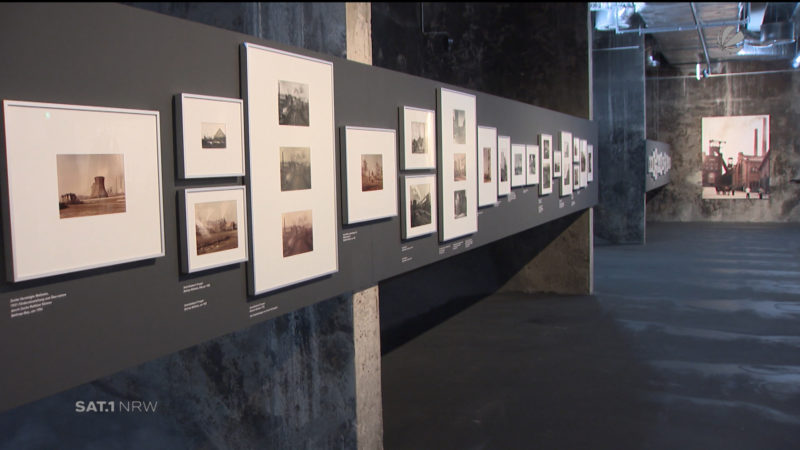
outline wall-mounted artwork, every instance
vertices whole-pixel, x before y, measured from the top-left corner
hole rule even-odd
[[[243,95],[245,99],[249,138],[249,165],[248,188],[250,208],[249,290],[251,295],[261,294],[338,271],[337,248],[337,215],[333,105],[333,72],[332,63],[274,49],[247,43],[242,48]]]
[[[577,191],[577,190],[581,189],[581,185],[580,181],[581,177],[580,167],[579,164],[573,164],[572,167],[572,173],[573,191]]]
[[[594,178],[593,175],[593,168],[594,150],[594,146],[590,144],[587,151],[587,181],[592,182]]]
[[[753,115],[749,116],[702,117],[701,173],[702,199],[768,199],[770,195],[770,126],[769,115]]]
[[[11,238],[6,267],[10,281],[21,281],[162,256],[164,252],[159,112],[17,101],[3,101],[8,183],[8,216],[4,219]]]
[[[540,162],[539,160],[540,152],[539,145],[526,145],[526,180],[525,185],[532,185],[539,183]]]
[[[439,159],[438,163],[439,189],[439,240],[445,241],[476,232],[478,224],[477,217],[477,187],[478,183],[477,162],[477,147],[476,100],[475,96],[446,89],[440,87],[437,92],[438,129],[439,133]]]
[[[523,144],[511,144],[511,161],[512,165],[511,186],[516,187],[524,186],[526,182],[527,163],[526,154],[526,146]]]
[[[244,176],[245,164],[243,120],[243,101],[239,99],[216,97],[184,93],[175,97],[176,117],[176,130],[178,157],[177,167],[180,178],[198,178]]]
[[[498,196],[505,196],[509,194],[511,189],[511,174],[512,170],[511,163],[511,140],[509,136],[498,136],[498,171],[497,175],[498,185]]]
[[[572,194],[572,134],[569,132],[562,131],[560,135],[561,161],[562,161],[561,168],[560,196],[566,196]]]
[[[435,111],[405,106],[399,109],[400,118],[399,122],[403,145],[401,149],[402,153],[400,160],[401,170],[436,169],[436,140]]]
[[[539,195],[547,195],[552,193],[553,177],[553,163],[555,154],[552,142],[552,136],[548,134],[539,134],[539,143],[541,155],[541,170],[539,188]]]
[[[587,187],[588,183],[588,147],[587,140],[581,138],[580,144],[581,144],[579,153],[580,157],[580,184],[581,188]]]
[[[435,175],[407,175],[402,178],[401,198],[402,212],[402,239],[408,239],[430,234],[435,232],[437,228],[437,207],[436,182]]]
[[[183,272],[190,273],[242,262],[247,260],[247,249],[245,187],[240,186],[186,189],[180,199],[183,250],[181,259]]]
[[[478,207],[483,206],[494,205],[497,201],[498,192],[497,167],[497,132],[496,128],[478,126],[478,192],[479,200]]]
[[[397,201],[396,134],[394,130],[358,127],[344,127],[342,131],[343,203],[343,223],[350,224],[397,216]]]
[[[572,156],[573,164],[578,163],[580,158],[580,144],[581,140],[578,136],[573,136],[572,152]]]

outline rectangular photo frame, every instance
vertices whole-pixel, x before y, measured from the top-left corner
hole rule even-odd
[[[498,136],[498,171],[497,175],[498,185],[498,196],[507,196],[511,190],[511,173],[512,169],[511,164],[511,138],[508,136]]]
[[[539,134],[539,142],[541,153],[541,172],[539,188],[539,195],[547,195],[552,193],[553,188],[554,170],[555,150],[553,146],[553,139],[551,134]]]
[[[443,242],[477,232],[478,227],[477,212],[477,147],[476,96],[443,88],[437,88],[437,128],[439,132],[439,159],[438,163],[439,191],[439,240]]]
[[[436,176],[432,174],[423,174],[421,175],[406,175],[402,177],[401,197],[402,239],[406,240],[435,233],[437,229],[437,211]]]
[[[399,134],[402,140],[401,149],[400,166],[401,170],[428,170],[436,168],[436,150],[437,143],[436,132],[435,111],[407,106],[399,107]]]
[[[594,177],[593,176],[593,172],[594,146],[589,143],[587,153],[587,182],[593,182]]]
[[[182,269],[185,274],[239,263],[247,260],[247,223],[245,186],[224,186],[218,187],[184,189],[179,195],[179,204],[181,224],[181,240],[183,247],[181,254]]]
[[[587,187],[588,183],[588,144],[586,139],[581,139],[580,156],[580,171],[581,175],[580,180],[580,184],[581,188]]]
[[[526,182],[526,173],[527,169],[526,160],[526,146],[523,144],[511,144],[511,164],[512,168],[511,181],[511,188],[524,186]]]
[[[498,196],[497,163],[498,152],[497,151],[497,128],[478,126],[478,187],[479,207],[488,206],[496,204]]]
[[[540,151],[538,145],[526,145],[526,185],[532,185],[539,184],[540,179],[540,164],[539,155]]]
[[[560,136],[560,145],[562,156],[560,191],[560,196],[567,196],[572,194],[572,134],[569,132],[561,131]]]
[[[16,282],[159,257],[165,255],[164,242],[161,164],[160,113],[153,111],[3,100],[6,155],[8,212],[4,211],[8,280]]]
[[[246,109],[245,113],[246,133],[249,147],[248,190],[250,210],[249,294],[258,295],[330,274],[338,271],[337,213],[333,73],[333,66],[331,62],[244,42],[241,48],[242,86]]]
[[[183,179],[245,176],[244,132],[243,123],[244,118],[243,101],[238,99],[183,93],[175,96],[175,122],[178,158],[176,165],[178,169],[178,176]]]
[[[396,134],[395,130],[348,126],[341,128],[341,138],[343,177],[343,220],[346,225],[397,216],[397,173]]]

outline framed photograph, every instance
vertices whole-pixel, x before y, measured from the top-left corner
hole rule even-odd
[[[179,198],[182,228],[181,239],[184,250],[181,255],[182,270],[187,273],[239,263],[247,260],[247,248],[245,186],[240,186],[185,189]]]
[[[581,188],[585,188],[587,186],[588,178],[587,172],[588,172],[587,166],[588,156],[588,145],[587,140],[581,138],[580,155],[580,171],[581,175],[580,180],[580,184]]]
[[[580,155],[581,140],[578,136],[573,136],[572,157],[573,163],[577,163],[579,161]]]
[[[498,184],[498,196],[507,196],[511,190],[511,140],[509,136],[498,136],[498,172],[497,176]]]
[[[562,175],[561,167],[562,165],[562,153],[559,149],[553,152],[553,178],[560,178]]]
[[[437,127],[439,131],[439,157],[438,166],[439,188],[439,239],[443,242],[476,232],[478,227],[477,212],[477,187],[478,183],[477,162],[477,147],[476,100],[475,96],[439,87],[437,91]]]
[[[541,160],[541,173],[539,187],[539,195],[547,195],[552,193],[553,175],[553,166],[554,154],[552,142],[552,136],[547,134],[539,134],[539,144],[541,152],[540,162]]]
[[[593,179],[593,145],[589,144],[588,146],[587,155],[587,181],[592,183]]]
[[[249,147],[248,191],[250,207],[249,293],[257,295],[336,272],[338,268],[335,139],[333,100],[333,64],[329,62],[248,43],[242,45],[242,85],[245,102]]]
[[[183,93],[175,97],[176,117],[176,130],[178,158],[177,164],[179,177],[184,179],[199,178],[244,176],[245,172],[244,134],[243,127],[243,101],[239,99],[206,96]]]
[[[342,164],[344,175],[342,179],[344,196],[343,203],[343,223],[350,224],[397,216],[397,201],[396,134],[394,130],[356,127],[342,127]]]
[[[526,174],[527,170],[526,157],[526,146],[522,144],[511,144],[511,161],[512,165],[511,186],[516,187],[524,186],[526,182]]]
[[[479,207],[493,205],[497,202],[498,193],[497,166],[497,132],[496,128],[478,126],[478,187]]]
[[[14,282],[164,256],[164,245],[159,112],[4,100],[3,104],[9,205],[5,222],[10,245],[6,245],[8,279]]]
[[[526,145],[526,164],[525,162],[526,170],[526,185],[533,185],[539,183],[539,173],[540,169],[539,152],[539,145]]]
[[[572,178],[573,184],[573,191],[577,191],[577,190],[581,189],[581,185],[580,181],[581,177],[580,167],[579,164],[573,164],[572,166],[573,180]]]
[[[409,239],[434,233],[437,229],[436,181],[435,175],[407,175],[402,178],[401,198],[402,212],[402,239]]]
[[[572,191],[572,134],[569,132],[562,131],[560,137],[560,143],[562,158],[561,170],[560,197],[571,195]]]
[[[400,135],[403,141],[402,152],[400,162],[402,170],[435,169],[436,165],[436,138],[435,111],[405,106],[399,109],[400,119]]]

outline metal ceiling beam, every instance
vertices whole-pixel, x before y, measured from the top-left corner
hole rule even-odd
[[[648,34],[668,32],[688,31],[697,29],[698,25],[697,23],[693,24],[689,24],[663,27],[642,28],[630,29],[621,29],[616,32],[620,34],[631,33]],[[723,27],[730,26],[738,26],[746,24],[747,20],[730,20],[726,21],[718,21],[702,23],[700,25],[701,28]]]
[[[711,65],[708,50],[702,28],[700,27],[701,22],[698,20],[697,15],[695,3],[691,1],[690,5],[692,13],[696,26],[697,31],[701,42],[706,62],[706,71],[704,71],[705,76],[711,73]]]

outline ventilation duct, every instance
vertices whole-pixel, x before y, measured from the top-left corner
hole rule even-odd
[[[794,25],[789,22],[774,22],[762,24],[760,42],[761,45],[782,45],[792,43],[795,41]]]

